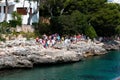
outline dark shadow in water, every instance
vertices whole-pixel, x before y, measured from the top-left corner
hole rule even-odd
[[[69,66],[73,64],[78,63],[78,61],[76,62],[63,62],[55,63],[51,63],[39,64],[34,64],[34,68],[47,68],[50,67],[48,68],[53,67],[58,67],[65,66]]]
[[[39,64],[35,64],[33,68],[10,68],[0,69],[0,76],[12,75],[16,73],[20,73],[26,71],[28,71],[32,69],[41,68],[41,69],[44,68],[42,69],[54,67],[69,66],[72,66],[70,65],[74,64],[78,62],[66,62],[64,63],[53,63]]]
[[[3,76],[10,75],[21,72],[25,70],[27,70],[25,71],[32,69],[30,68],[22,68],[24,69],[18,68],[8,68],[10,69],[6,68],[8,69],[2,69],[1,68],[0,73],[1,78]]]

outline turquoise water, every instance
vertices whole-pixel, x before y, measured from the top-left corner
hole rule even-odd
[[[31,69],[24,69],[10,70],[0,71],[0,80],[113,80],[115,78],[120,76],[120,51],[114,51],[104,55],[99,56],[91,57],[88,58],[83,61],[77,62],[78,63],[67,64],[55,65],[51,66],[49,65],[45,67],[46,66],[39,67],[41,66]]]

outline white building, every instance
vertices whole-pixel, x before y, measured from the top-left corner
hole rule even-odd
[[[115,3],[116,3],[120,4],[120,0],[108,0],[108,2]]]
[[[9,5],[8,9],[7,20],[8,21],[12,19],[11,14],[13,11],[16,11],[22,15],[22,24],[27,24],[29,15],[29,12],[32,13],[37,9],[37,2],[33,1],[32,0],[29,4],[29,1],[25,0],[26,1],[22,0],[17,0],[20,2],[16,2],[13,0],[8,0],[8,5]],[[0,21],[1,23],[4,19],[5,15],[5,0],[1,0],[3,1],[0,1]],[[38,22],[39,18],[39,12],[33,16],[30,23],[31,24],[35,22]]]

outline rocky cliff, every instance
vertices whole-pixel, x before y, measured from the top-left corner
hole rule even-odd
[[[54,63],[71,62],[79,61],[83,59],[83,58],[88,56],[95,55],[103,54],[107,51],[101,46],[105,45],[102,43],[97,44],[90,41],[90,42],[81,41],[75,44],[73,44],[67,45],[67,46],[62,43],[58,43],[53,47],[55,48],[49,48],[45,49],[43,46],[38,43],[36,43],[34,39],[28,40],[25,39],[27,38],[22,38],[20,39],[12,40],[0,43],[0,69],[5,68],[16,68],[29,67],[33,67],[35,63],[36,64],[41,64]]]

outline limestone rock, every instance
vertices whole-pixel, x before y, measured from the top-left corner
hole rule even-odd
[[[5,42],[1,42],[0,45],[0,69],[5,68],[16,68],[29,67],[33,67],[34,64],[40,64],[55,63],[72,62],[80,61],[81,60],[85,57],[92,55],[98,55],[104,53],[106,50],[102,47],[103,45],[102,43],[98,44],[94,43],[90,41],[89,42],[83,41],[81,41],[75,44],[71,44],[68,46],[63,45],[65,44],[59,43],[54,46],[54,48],[49,48],[45,49],[41,44],[37,43],[36,43],[34,39],[28,40],[25,38],[19,38],[19,39],[7,41]]]

